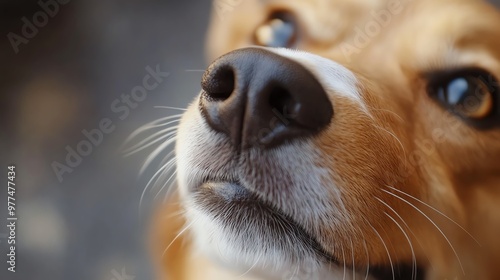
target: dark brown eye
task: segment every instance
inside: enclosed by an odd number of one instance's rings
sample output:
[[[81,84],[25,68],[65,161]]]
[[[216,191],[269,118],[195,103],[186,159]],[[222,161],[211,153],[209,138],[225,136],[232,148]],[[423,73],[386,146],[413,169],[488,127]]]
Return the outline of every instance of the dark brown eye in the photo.
[[[268,47],[290,47],[294,45],[297,37],[297,29],[296,22],[292,14],[284,11],[279,11],[281,12],[276,12],[270,15],[268,19],[256,29],[254,36],[254,40],[255,44]]]
[[[475,121],[486,119],[493,115],[499,105],[496,104],[497,96],[498,82],[488,73],[483,70],[477,69],[467,69],[451,72],[433,74],[430,79],[429,88],[429,94],[446,108],[463,118]]]

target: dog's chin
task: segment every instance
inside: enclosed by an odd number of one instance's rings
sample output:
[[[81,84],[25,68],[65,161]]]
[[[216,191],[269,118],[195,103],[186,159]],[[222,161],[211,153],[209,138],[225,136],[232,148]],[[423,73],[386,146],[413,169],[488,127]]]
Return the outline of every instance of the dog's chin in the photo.
[[[300,224],[272,205],[264,201],[249,191],[240,182],[205,182],[194,195],[196,205],[202,209],[227,232],[229,236],[234,236],[235,242],[239,239],[239,243],[243,245],[243,251],[250,252],[256,249],[265,253],[274,252],[286,256],[286,262],[294,263],[303,260],[304,256],[309,256],[318,261],[339,263],[322,249],[318,242],[302,228]]]
[[[331,266],[338,266],[338,262],[322,249],[318,242],[290,217],[272,205],[260,199],[237,181],[228,182],[206,181],[192,192],[191,215],[195,222],[194,231],[199,247],[222,263],[242,271],[251,270],[251,274],[256,274],[267,279],[282,279],[282,275],[305,275],[327,263]]]
[[[314,236],[310,235],[302,226],[288,215],[254,194],[237,181],[228,182],[206,181],[192,192],[188,214],[193,222],[192,230],[198,247],[217,261],[236,270],[269,279],[341,279],[348,276],[353,279],[387,279],[392,278],[392,267],[358,267],[354,268],[337,259],[323,249]],[[412,271],[404,266],[395,267],[397,274],[396,279],[410,279]]]

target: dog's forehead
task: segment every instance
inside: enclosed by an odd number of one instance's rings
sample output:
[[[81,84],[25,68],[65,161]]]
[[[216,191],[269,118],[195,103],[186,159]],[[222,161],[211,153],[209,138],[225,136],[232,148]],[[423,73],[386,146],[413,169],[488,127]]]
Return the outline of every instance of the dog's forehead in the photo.
[[[278,0],[267,1],[266,9],[277,9],[281,8],[293,12],[302,26],[303,31],[307,33],[307,37],[311,40],[322,44],[333,43],[337,43],[342,40],[353,27],[358,25],[362,25],[363,21],[370,12],[381,10],[390,4],[388,0],[298,0],[294,1]],[[400,5],[401,0],[391,0],[395,3],[389,5]]]
[[[496,47],[500,44],[500,30],[496,27],[500,25],[500,14],[494,9],[482,2],[466,0],[453,1],[447,0],[435,1],[426,0],[413,3],[398,21],[393,34],[387,34],[393,38],[395,48],[393,53],[400,63],[409,67],[412,66],[421,71],[439,68],[454,68],[466,66],[474,66],[484,68],[493,73],[499,73],[500,48]]]
[[[382,10],[389,0],[296,0],[292,1],[282,0],[214,0],[212,18],[209,30],[207,55],[210,61],[221,55],[235,49],[253,45],[253,35],[258,26],[263,23],[276,11],[289,11],[296,19],[301,39],[296,48],[316,53],[313,49],[320,45],[323,50],[328,49],[343,40],[349,35],[353,26],[362,25],[364,20],[371,11]],[[391,0],[397,3],[403,0]]]
[[[336,45],[332,45],[330,51],[319,54],[327,56],[371,76],[391,77],[391,81],[398,80],[402,82],[409,79],[417,78],[423,74],[437,70],[471,67],[483,68],[498,77],[500,73],[500,51],[497,47],[500,43],[500,13],[484,2],[472,0],[427,0],[413,1],[403,1],[398,12],[394,14],[387,10],[380,10],[367,15],[363,25],[355,27],[346,39]]]
[[[300,41],[296,47],[316,54],[335,59],[341,63],[347,63],[359,57],[370,62],[374,58],[393,59],[404,65],[406,63],[419,69],[436,65],[423,65],[428,63],[444,62],[446,67],[450,63],[456,63],[458,51],[478,45],[482,49],[478,52],[476,48],[473,53],[483,56],[464,58],[464,63],[468,63],[467,59],[487,62],[493,60],[488,56],[495,55],[495,61],[499,61],[500,52],[496,46],[500,43],[500,36],[498,28],[500,17],[495,9],[479,0],[306,0],[287,1],[283,0],[225,0],[215,2],[208,47],[209,58],[213,59],[234,49],[252,45],[254,32],[274,11],[283,10],[290,11],[297,19],[300,35]],[[495,65],[486,65],[492,72],[496,72]]]

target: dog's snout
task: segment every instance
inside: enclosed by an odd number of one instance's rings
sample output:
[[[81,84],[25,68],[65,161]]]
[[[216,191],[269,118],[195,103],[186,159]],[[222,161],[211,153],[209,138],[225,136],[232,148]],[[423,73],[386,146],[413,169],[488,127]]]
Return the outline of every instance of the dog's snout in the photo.
[[[255,146],[272,147],[297,137],[305,137],[320,131],[329,124],[333,115],[333,108],[325,91],[314,75],[301,65],[296,62],[267,50],[254,48],[249,48],[231,52],[215,61],[205,72],[202,82],[203,93],[200,99],[200,106],[202,113],[210,127],[229,136],[235,146],[246,148]]]

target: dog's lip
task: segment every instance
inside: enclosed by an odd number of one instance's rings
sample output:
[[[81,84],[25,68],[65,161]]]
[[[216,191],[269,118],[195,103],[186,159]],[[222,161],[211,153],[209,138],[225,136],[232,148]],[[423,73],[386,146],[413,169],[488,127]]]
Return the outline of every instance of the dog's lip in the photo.
[[[223,179],[207,175],[200,180],[197,189],[210,189],[213,194],[227,203],[254,203],[262,209],[270,209],[272,213],[277,213],[289,223],[299,230],[304,237],[318,256],[326,263],[332,263],[340,267],[344,265],[340,260],[333,256],[324,249],[316,239],[312,236],[298,223],[294,219],[271,204],[261,199],[247,188],[236,178],[227,178]],[[392,278],[392,270],[390,266],[387,267],[372,267],[369,271],[369,275],[375,279],[387,279]],[[395,264],[394,268],[396,272],[394,279],[399,280],[408,279],[412,279],[411,268],[406,264]],[[425,274],[419,266],[416,280],[423,279]],[[362,272],[362,269],[357,270]]]
[[[260,209],[267,209],[270,215],[276,215],[280,218],[286,221],[288,225],[292,225],[298,231],[303,238],[305,243],[309,244],[312,250],[314,250],[317,256],[327,263],[332,263],[337,265],[341,265],[341,262],[325,250],[320,244],[315,237],[308,233],[302,226],[286,213],[264,200],[247,188],[236,178],[224,179],[218,179],[207,175],[200,181],[197,190],[210,189],[213,194],[227,203],[242,203],[253,204]]]
[[[222,181],[208,181],[204,183],[202,187],[207,187],[213,189],[217,196],[223,198],[226,202],[246,200],[251,198],[251,194],[239,183],[235,181],[230,181],[226,182]]]

